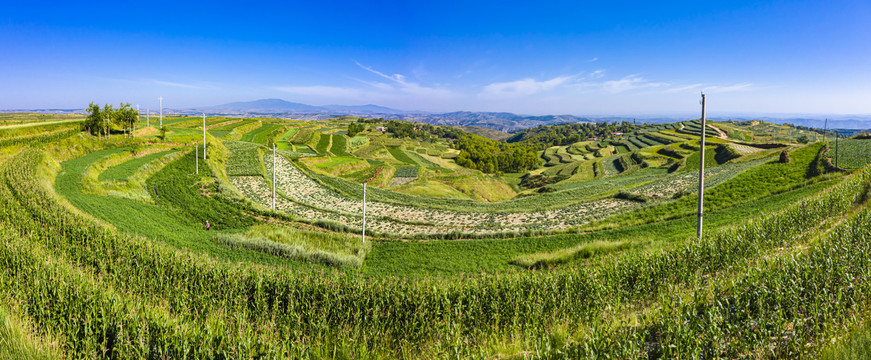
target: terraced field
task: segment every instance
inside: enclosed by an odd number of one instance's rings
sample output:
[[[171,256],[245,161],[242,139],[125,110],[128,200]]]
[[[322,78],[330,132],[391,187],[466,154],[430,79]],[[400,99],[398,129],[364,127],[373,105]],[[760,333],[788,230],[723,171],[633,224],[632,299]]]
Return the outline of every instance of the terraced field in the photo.
[[[871,162],[871,139],[845,139],[837,141],[829,141],[828,143],[831,150],[829,155],[833,158],[837,166],[853,169],[863,167]]]
[[[700,155],[697,141],[681,137],[679,124],[644,126],[622,136],[539,149],[548,164],[524,174],[485,174],[459,166],[451,159],[460,151],[443,139],[401,139],[367,130],[350,139],[342,133],[353,119],[319,121],[206,119],[208,131],[228,131],[221,138],[208,137],[209,160],[195,160],[193,146],[203,135],[190,118],[166,118],[175,134],[164,139],[154,132],[131,139],[117,134],[101,139],[80,132],[69,119],[25,118],[0,134],[0,352],[19,358],[109,359],[230,358],[292,359],[299,358],[813,358],[859,345],[869,316],[871,293],[871,210],[868,206],[871,171],[863,154],[868,140],[838,141],[841,170],[824,164],[835,154],[820,143],[769,148],[731,136],[760,126],[734,124],[727,139],[712,141],[706,154],[706,220],[703,239],[695,238],[696,177]],[[383,189],[394,179],[415,179],[397,187],[417,194],[446,193],[451,197],[424,197]],[[469,200],[493,190],[521,195],[504,201]],[[366,241],[362,242],[362,182],[367,182]],[[268,138],[284,145],[273,164]],[[520,188],[536,175],[545,186]],[[271,210],[273,165],[275,173],[275,211]],[[779,161],[785,149],[791,161]]]
[[[153,161],[161,158],[176,151],[173,149],[142,155],[133,160],[127,161],[112,167],[100,173],[98,179],[101,181],[122,181],[133,175],[137,170]]]

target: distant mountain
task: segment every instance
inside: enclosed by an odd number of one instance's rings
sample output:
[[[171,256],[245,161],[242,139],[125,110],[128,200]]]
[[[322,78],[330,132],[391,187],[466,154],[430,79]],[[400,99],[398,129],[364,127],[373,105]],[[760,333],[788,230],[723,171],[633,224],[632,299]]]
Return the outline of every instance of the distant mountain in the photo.
[[[286,101],[281,99],[262,99],[258,100],[245,102],[236,102],[213,106],[198,108],[194,110],[204,110],[210,112],[237,113],[250,113],[271,114],[294,113],[327,113],[334,112],[371,111],[374,109],[379,109],[393,110],[386,108],[380,107],[373,105],[347,106],[334,105],[328,106],[317,106]]]
[[[556,115],[534,116],[520,115],[511,113],[499,112],[476,112],[461,111],[455,112],[428,115],[407,118],[411,120],[438,125],[461,126],[473,126],[489,128],[505,132],[509,132],[541,125],[548,125],[562,123],[571,123],[594,122],[594,119],[569,115]]]
[[[414,121],[438,125],[461,126],[474,126],[506,132],[542,125],[561,123],[591,122],[593,119],[567,115],[528,116],[504,112],[477,112],[463,111],[435,114],[418,111],[405,111],[372,104],[360,105],[330,105],[318,106],[292,102],[280,99],[262,99],[253,101],[228,103],[220,105],[178,110],[176,112],[182,114],[192,114],[203,112],[210,114],[232,115],[245,113],[252,114],[286,116],[309,120],[313,120],[345,115],[367,117],[378,117],[391,118]]]
[[[398,114],[401,113],[405,113],[404,111],[393,109],[386,107],[370,104],[365,105],[353,105],[349,106],[341,105],[326,105],[321,107],[334,111],[360,112],[377,113],[385,113],[383,114],[394,113]]]
[[[256,101],[234,102],[220,105],[180,109],[172,109],[164,108],[164,114],[197,115],[204,113],[211,115],[225,115],[236,116],[246,114],[250,116],[270,116],[310,120],[318,120],[341,116],[354,116],[370,118],[386,118],[413,121],[437,125],[460,126],[473,126],[507,132],[513,132],[542,125],[551,125],[563,123],[605,122],[634,121],[639,124],[646,123],[666,123],[689,120],[698,117],[697,113],[653,114],[640,114],[636,116],[607,116],[583,117],[571,115],[543,115],[539,116],[523,115],[505,112],[483,112],[461,111],[442,113],[434,113],[400,110],[372,104],[360,105],[327,105],[319,106],[293,102],[280,99],[261,99]],[[709,115],[711,120],[761,120],[778,124],[792,124],[820,128],[824,127],[826,117],[828,129],[871,129],[871,115],[781,114],[718,113]],[[31,111],[51,113],[84,113],[83,109],[65,109],[17,110],[7,109],[0,112],[26,112]]]

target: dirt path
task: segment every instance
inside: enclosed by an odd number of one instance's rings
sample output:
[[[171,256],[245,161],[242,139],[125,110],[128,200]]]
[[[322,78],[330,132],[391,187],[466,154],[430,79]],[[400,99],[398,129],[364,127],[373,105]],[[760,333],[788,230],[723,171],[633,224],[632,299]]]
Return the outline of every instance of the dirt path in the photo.
[[[728,139],[728,137],[726,133],[720,129],[710,124],[705,124],[709,127],[713,129],[719,133],[719,135],[718,137],[725,140],[726,139]]]

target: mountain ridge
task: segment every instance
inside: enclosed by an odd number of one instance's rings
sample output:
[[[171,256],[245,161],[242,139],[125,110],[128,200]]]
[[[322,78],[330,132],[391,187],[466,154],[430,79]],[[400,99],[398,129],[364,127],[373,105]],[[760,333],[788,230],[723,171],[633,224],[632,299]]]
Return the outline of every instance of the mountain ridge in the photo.
[[[460,126],[476,126],[506,132],[513,132],[532,127],[565,123],[612,122],[663,123],[692,120],[698,116],[693,113],[686,113],[666,115],[655,114],[628,116],[580,116],[564,114],[560,115],[525,115],[508,112],[458,111],[439,113],[395,109],[374,104],[354,105],[312,105],[272,98],[249,101],[232,102],[218,105],[183,108],[164,108],[164,114],[191,115],[202,114],[235,116],[242,115],[255,117],[260,116],[272,116],[293,118],[303,120],[321,120],[341,116],[354,116],[372,118],[389,118],[420,122],[435,125]],[[751,120],[760,120],[780,124],[786,123],[817,128],[864,129],[871,129],[871,115],[775,114],[726,113],[708,117],[712,120],[719,121],[734,120],[738,121]],[[16,112],[31,111],[53,113],[84,113],[84,109],[7,109],[0,112]]]

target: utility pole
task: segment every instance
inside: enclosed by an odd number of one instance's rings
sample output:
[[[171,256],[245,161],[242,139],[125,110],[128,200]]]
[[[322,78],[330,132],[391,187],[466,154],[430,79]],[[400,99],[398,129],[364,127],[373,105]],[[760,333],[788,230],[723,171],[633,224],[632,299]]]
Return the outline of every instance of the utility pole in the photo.
[[[138,103],[137,105],[137,117],[136,121],[137,125],[140,120],[140,107]],[[135,138],[135,131],[136,125],[133,125],[131,131],[131,137]]]
[[[836,132],[835,134],[836,136],[836,147],[835,165],[836,167],[839,166],[838,149],[839,149],[838,144],[839,136],[840,134]]]
[[[206,120],[204,112],[203,114],[203,134],[204,150],[203,157],[205,161],[206,159]]]
[[[146,120],[147,122],[146,127],[150,127],[150,109],[147,109],[147,115]]]
[[[276,185],[275,181],[276,167],[275,155],[276,151],[276,146],[274,142],[273,141],[272,162],[272,207],[273,211],[275,210],[276,202],[275,191]]]
[[[824,124],[824,141],[827,145],[827,119],[826,117]]]
[[[704,92],[701,92],[701,99],[702,110],[701,119],[701,136],[700,145],[701,149],[700,158],[699,181],[698,202],[698,217],[697,236],[700,240],[702,237],[703,213],[704,178],[705,145],[706,116],[705,113],[706,100]]]
[[[160,107],[160,128],[162,128],[163,127],[162,122],[162,97],[163,96],[159,97]]]
[[[106,137],[106,140],[108,140],[109,133],[108,130],[109,123],[108,121],[109,115],[110,114],[106,113],[104,119],[104,133]]]
[[[362,242],[365,243],[365,232],[366,212],[366,183],[363,183],[363,217],[362,238]]]

